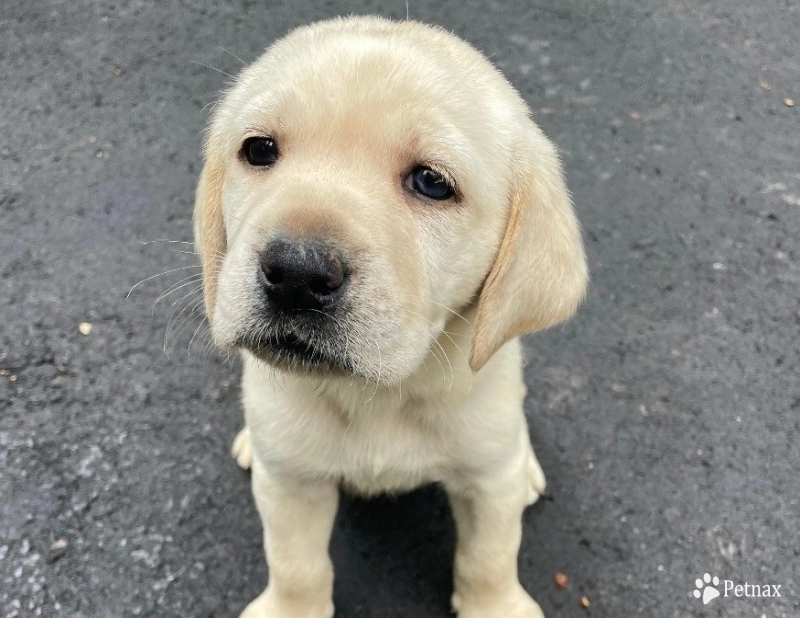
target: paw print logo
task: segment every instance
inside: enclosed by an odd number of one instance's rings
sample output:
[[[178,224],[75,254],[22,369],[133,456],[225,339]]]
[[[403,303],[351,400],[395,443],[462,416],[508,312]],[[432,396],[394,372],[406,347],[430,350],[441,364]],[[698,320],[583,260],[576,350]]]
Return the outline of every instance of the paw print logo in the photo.
[[[698,599],[702,598],[703,604],[706,605],[714,599],[720,596],[720,592],[716,587],[720,582],[719,578],[715,576],[712,577],[709,573],[705,573],[702,579],[698,578],[695,583],[696,588],[693,592],[693,596]]]

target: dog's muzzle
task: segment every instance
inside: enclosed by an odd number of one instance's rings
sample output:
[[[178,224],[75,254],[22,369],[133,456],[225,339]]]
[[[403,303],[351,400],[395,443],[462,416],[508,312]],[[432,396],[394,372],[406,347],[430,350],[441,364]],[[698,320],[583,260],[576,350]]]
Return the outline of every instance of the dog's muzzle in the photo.
[[[269,242],[259,255],[257,278],[263,295],[259,312],[264,329],[242,337],[239,343],[269,362],[291,368],[311,369],[320,368],[349,370],[350,363],[345,354],[342,341],[346,339],[341,331],[342,319],[345,313],[344,298],[350,279],[350,270],[341,252],[328,243],[317,239],[302,239],[282,237]]]

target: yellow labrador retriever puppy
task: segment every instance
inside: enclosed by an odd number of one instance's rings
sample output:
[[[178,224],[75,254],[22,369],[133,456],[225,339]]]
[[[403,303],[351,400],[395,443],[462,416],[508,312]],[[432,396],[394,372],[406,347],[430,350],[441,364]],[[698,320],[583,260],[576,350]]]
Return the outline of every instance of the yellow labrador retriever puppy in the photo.
[[[522,511],[545,489],[545,479],[532,450],[523,409],[525,394],[518,337],[570,318],[584,294],[588,276],[583,245],[554,147],[531,120],[529,109],[511,85],[477,50],[445,31],[418,23],[357,17],[323,22],[295,30],[243,71],[215,109],[207,136],[206,159],[195,198],[195,238],[202,260],[206,309],[214,340],[225,349],[240,351],[244,362],[243,399],[246,425],[232,447],[240,465],[252,468],[252,488],[262,521],[270,576],[267,589],[242,612],[245,618],[332,618],[333,567],[327,551],[341,486],[361,494],[405,491],[429,482],[440,482],[448,493],[458,533],[452,603],[460,618],[539,618],[542,611],[517,581]]]

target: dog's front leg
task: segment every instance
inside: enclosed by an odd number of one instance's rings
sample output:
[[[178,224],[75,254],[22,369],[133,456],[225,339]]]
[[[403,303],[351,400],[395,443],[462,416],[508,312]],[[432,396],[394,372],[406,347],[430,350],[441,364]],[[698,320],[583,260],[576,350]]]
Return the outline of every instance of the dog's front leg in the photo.
[[[452,599],[453,610],[458,613],[458,618],[544,618],[541,609],[520,585],[517,570],[517,557],[521,542],[522,526],[522,512],[530,500],[530,483],[527,453],[521,453],[499,471],[446,485],[457,530],[457,543],[454,570],[454,591]]]
[[[328,552],[328,546],[339,497],[337,485],[330,482],[302,480],[267,469],[256,457],[253,462],[252,487],[264,529],[264,540],[270,580],[265,591],[246,607],[240,618],[332,618],[334,611],[332,598],[333,580],[333,568]]]

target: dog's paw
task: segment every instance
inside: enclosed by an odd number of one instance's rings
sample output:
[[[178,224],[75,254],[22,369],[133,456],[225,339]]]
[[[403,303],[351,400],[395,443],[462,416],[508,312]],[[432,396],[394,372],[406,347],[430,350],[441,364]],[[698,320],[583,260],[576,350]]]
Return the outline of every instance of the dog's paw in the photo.
[[[251,469],[253,457],[253,448],[249,429],[246,425],[237,435],[233,442],[231,450],[231,454],[235,459],[241,468],[246,470]]]
[[[332,602],[327,602],[320,604],[310,604],[296,599],[289,601],[283,601],[267,590],[251,602],[240,615],[239,618],[333,618],[334,610]]]
[[[544,494],[546,487],[546,479],[543,471],[534,454],[532,448],[529,454],[527,467],[528,473],[528,483],[527,504],[530,505],[536,502],[540,496]]]
[[[521,586],[517,586],[513,592],[498,598],[488,599],[463,598],[458,592],[454,592],[451,599],[452,609],[457,614],[457,618],[545,618],[540,607],[527,593]]]

